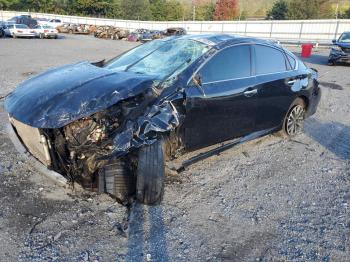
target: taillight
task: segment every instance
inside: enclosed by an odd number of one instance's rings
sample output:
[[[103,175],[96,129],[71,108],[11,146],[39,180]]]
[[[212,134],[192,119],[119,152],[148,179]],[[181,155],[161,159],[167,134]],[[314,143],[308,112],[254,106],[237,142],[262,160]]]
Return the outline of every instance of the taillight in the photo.
[[[17,33],[23,33],[23,31],[21,30],[17,30]]]
[[[50,31],[48,30],[44,30],[44,33],[48,33]]]

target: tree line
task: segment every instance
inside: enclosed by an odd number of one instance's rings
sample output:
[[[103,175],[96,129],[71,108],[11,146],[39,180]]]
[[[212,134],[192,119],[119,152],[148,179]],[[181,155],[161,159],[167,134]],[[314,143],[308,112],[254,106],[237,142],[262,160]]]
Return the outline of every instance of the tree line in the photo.
[[[100,17],[134,20],[178,21],[179,20],[202,20],[206,21],[215,20],[245,20],[247,17],[247,10],[240,9],[239,0],[194,0],[190,1],[178,0],[0,0],[0,9],[9,10],[51,13],[66,15],[74,15]],[[266,19],[282,20],[287,19],[312,19],[335,18],[334,5],[331,0],[276,0],[266,15]],[[350,18],[350,7],[343,12],[339,12],[338,18]]]
[[[286,20],[313,19],[350,18],[350,6],[344,10],[340,10],[333,1],[325,0],[277,0],[267,14],[267,19],[276,20]]]

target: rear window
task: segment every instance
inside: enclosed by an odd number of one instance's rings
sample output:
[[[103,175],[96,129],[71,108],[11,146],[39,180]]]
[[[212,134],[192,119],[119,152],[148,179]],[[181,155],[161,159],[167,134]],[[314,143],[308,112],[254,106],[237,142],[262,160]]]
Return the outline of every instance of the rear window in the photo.
[[[9,29],[13,29],[15,27],[12,25],[8,25],[7,28]]]
[[[15,28],[22,29],[26,29],[30,28],[26,25],[20,24],[15,26],[17,27]]]
[[[217,81],[222,81],[235,79],[239,78],[248,77],[251,75],[251,63],[250,46],[246,45],[236,46],[227,48],[223,50],[214,56],[211,60],[206,63],[200,71],[201,77],[203,83],[207,83]]]
[[[44,29],[55,29],[51,26],[45,26],[47,25],[43,26]]]
[[[256,59],[256,73],[257,75],[261,74],[265,74],[283,72],[287,70],[286,66],[286,62],[284,56],[282,52],[274,48],[266,46],[260,45],[256,45],[255,47]]]

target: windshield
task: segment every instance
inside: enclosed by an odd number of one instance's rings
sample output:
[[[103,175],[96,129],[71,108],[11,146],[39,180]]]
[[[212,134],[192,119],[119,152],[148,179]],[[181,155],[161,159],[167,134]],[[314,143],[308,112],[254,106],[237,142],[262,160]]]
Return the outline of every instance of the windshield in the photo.
[[[22,24],[19,24],[15,26],[17,27],[15,28],[20,29],[26,29],[30,28],[26,25]]]
[[[343,33],[340,37],[338,41],[338,42],[349,43],[350,43],[350,33]]]
[[[133,64],[126,70],[133,72],[141,74],[153,75],[160,80],[169,76],[177,71],[181,71],[190,63],[191,63],[208,51],[209,47],[202,43],[196,41],[185,39],[179,39],[175,40],[166,42],[161,46],[157,49],[134,64]]]
[[[162,45],[164,45],[165,41],[161,40],[156,40],[144,44],[137,47],[125,53],[120,56],[113,59],[106,64],[105,67],[109,69],[120,70],[125,70],[127,66],[132,64],[136,62],[158,48]]]

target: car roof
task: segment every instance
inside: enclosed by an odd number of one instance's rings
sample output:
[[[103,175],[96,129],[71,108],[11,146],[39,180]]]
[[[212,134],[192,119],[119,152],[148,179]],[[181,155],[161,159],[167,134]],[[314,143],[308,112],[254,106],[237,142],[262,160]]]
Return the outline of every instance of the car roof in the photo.
[[[178,37],[178,39],[190,39],[202,42],[220,49],[230,45],[241,43],[257,43],[266,44],[280,48],[280,46],[276,45],[274,42],[266,40],[250,37],[237,35],[223,34],[199,34],[197,35],[186,35]]]

